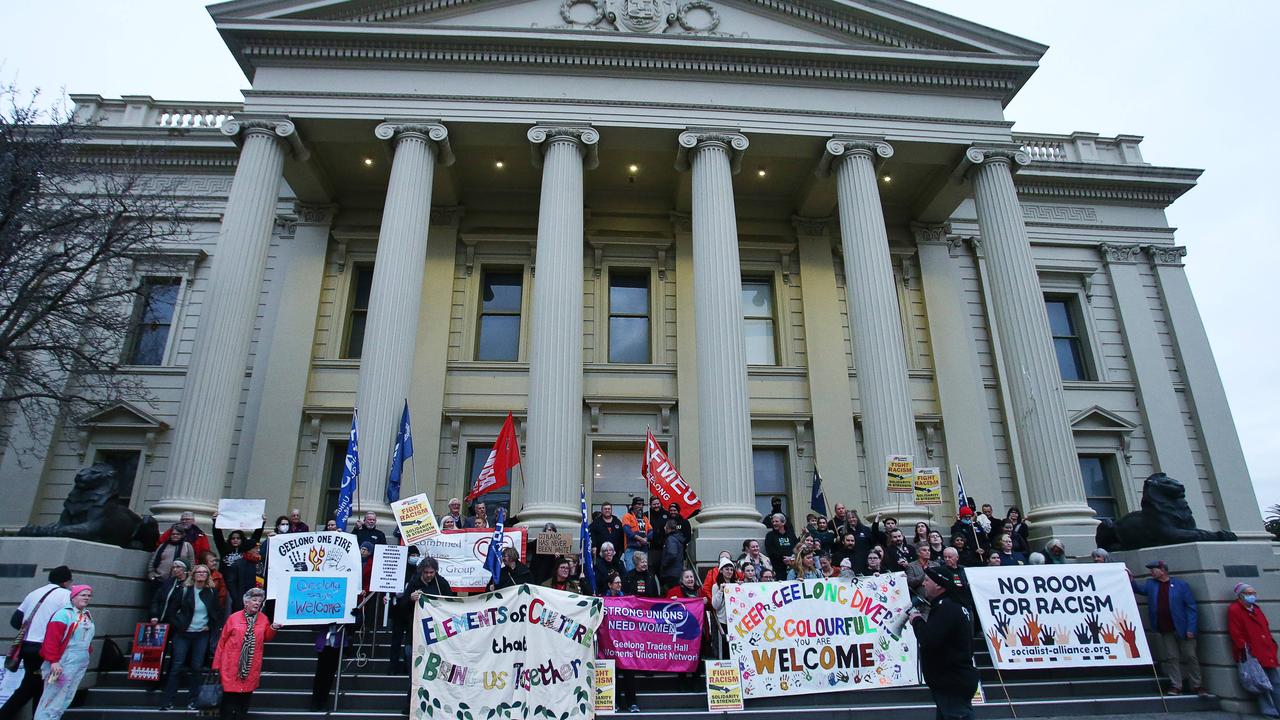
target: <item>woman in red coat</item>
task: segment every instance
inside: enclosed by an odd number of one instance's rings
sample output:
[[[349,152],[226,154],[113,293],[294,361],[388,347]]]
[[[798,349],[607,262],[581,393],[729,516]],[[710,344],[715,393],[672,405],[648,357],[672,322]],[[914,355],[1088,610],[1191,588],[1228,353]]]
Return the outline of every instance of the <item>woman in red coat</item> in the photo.
[[[252,588],[243,595],[244,609],[231,615],[224,624],[217,646],[211,669],[219,673],[223,689],[223,698],[220,710],[221,720],[245,720],[253,692],[259,685],[265,643],[273,639],[280,625],[269,621],[261,609],[265,596],[264,590]]]
[[[1258,695],[1261,713],[1267,717],[1280,718],[1280,662],[1277,657],[1277,645],[1264,612],[1257,604],[1257,594],[1254,588],[1246,583],[1237,583],[1234,589],[1237,600],[1228,607],[1228,631],[1234,647],[1237,661],[1243,661],[1246,649],[1259,663],[1272,683],[1272,691]]]

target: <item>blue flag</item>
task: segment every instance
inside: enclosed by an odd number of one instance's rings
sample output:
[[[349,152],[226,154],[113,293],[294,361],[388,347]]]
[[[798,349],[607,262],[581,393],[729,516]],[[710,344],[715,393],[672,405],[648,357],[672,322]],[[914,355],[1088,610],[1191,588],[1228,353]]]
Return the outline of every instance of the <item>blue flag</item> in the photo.
[[[585,485],[583,484],[580,491],[582,517],[580,535],[581,557],[581,564],[584,578],[588,581],[588,588],[583,588],[583,593],[594,594],[596,586],[592,555],[591,540],[589,530],[589,517],[588,508],[585,497]]]
[[[491,574],[493,587],[496,588],[500,579],[500,575],[502,564],[502,552],[504,537],[505,508],[499,507],[495,524],[494,534],[488,549],[484,566]]]
[[[958,504],[957,509],[957,513],[967,506],[968,501],[964,486],[960,467],[957,463],[955,467],[956,487],[957,500]]]
[[[386,500],[388,504],[398,501],[400,497],[401,481],[404,462],[413,457],[413,448],[408,406],[406,399],[397,433],[393,450],[386,489]]]
[[[812,483],[811,508],[819,514],[825,517],[827,514],[827,507],[824,492],[822,488],[822,481],[815,464],[813,474]]]
[[[353,416],[347,452],[344,463],[344,469],[341,481],[337,508],[335,518],[339,531],[345,531],[347,521],[351,513],[354,496],[358,486],[360,471],[358,449],[357,412],[353,410]]]

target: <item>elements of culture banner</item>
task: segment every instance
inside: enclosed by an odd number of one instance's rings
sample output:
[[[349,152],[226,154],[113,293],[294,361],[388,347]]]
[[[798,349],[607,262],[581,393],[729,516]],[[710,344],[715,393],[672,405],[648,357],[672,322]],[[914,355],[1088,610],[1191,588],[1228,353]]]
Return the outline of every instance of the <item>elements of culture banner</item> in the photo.
[[[904,621],[911,604],[904,573],[893,573],[864,578],[742,584],[728,585],[728,633],[731,656],[739,664],[744,698],[750,698],[917,684],[918,675],[917,645],[911,628]]]
[[[996,666],[1002,669],[1131,665],[1150,665],[1152,658],[1128,576],[1121,563],[1083,564],[968,568],[967,575],[988,648]]]
[[[601,599],[530,585],[522,585],[468,598],[422,596],[416,607],[413,633],[412,692],[410,696],[411,720],[567,720],[592,717],[594,710],[594,639],[603,615]]]

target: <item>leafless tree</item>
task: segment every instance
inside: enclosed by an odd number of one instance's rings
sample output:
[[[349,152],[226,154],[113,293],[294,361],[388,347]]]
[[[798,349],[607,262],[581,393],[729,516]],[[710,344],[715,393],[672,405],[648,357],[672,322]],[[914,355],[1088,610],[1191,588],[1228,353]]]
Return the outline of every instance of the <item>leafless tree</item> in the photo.
[[[93,127],[74,123],[68,111],[41,106],[39,95],[21,96],[12,85],[0,85],[0,418],[22,418],[37,434],[49,431],[59,417],[73,417],[122,399],[144,403],[151,399],[144,385],[134,376],[120,371],[123,350],[135,321],[133,309],[141,287],[135,264],[141,259],[164,263],[164,244],[183,235],[183,203],[153,174],[147,175],[147,154],[138,152],[99,154],[91,147]]]

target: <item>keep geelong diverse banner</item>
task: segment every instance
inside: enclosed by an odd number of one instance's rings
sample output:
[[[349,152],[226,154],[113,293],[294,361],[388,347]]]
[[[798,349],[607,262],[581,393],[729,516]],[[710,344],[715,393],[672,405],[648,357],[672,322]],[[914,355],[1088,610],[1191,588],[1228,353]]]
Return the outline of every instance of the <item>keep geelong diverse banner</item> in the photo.
[[[604,619],[599,632],[599,658],[615,659],[619,669],[667,672],[695,672],[698,668],[704,614],[702,598],[657,599],[624,596],[604,598]]]
[[[729,651],[741,670],[743,695],[747,699],[788,694],[815,693],[916,684],[918,661],[914,633],[904,621],[911,604],[904,573],[895,573],[850,580],[813,580],[729,585],[727,590]]]
[[[416,607],[413,634],[412,691],[410,698],[411,720],[505,720],[590,718],[594,712],[594,638],[602,617],[602,600],[532,585],[522,585],[468,598],[422,596]]]
[[[987,567],[969,568],[967,575],[987,644],[997,667],[1004,669],[1089,666],[1150,665],[1152,659],[1128,576],[1120,563]]]

